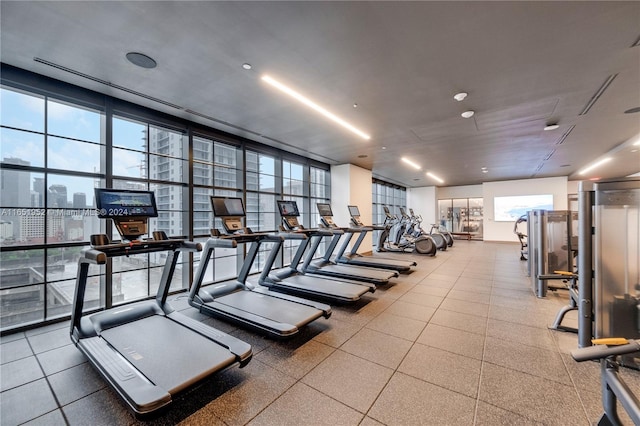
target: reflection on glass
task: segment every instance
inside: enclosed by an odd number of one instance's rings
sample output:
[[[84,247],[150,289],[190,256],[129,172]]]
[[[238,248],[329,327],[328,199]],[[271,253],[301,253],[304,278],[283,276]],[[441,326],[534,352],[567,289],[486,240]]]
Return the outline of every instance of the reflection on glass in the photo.
[[[32,323],[39,322],[44,320],[44,296],[45,286],[41,284],[37,285],[27,286],[5,290],[0,290],[0,320],[2,330],[8,329],[18,325],[24,325]]]

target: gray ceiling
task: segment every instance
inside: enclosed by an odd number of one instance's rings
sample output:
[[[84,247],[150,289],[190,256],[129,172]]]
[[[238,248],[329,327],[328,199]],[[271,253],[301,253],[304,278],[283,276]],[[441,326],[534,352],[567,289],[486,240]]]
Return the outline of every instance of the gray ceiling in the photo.
[[[352,163],[373,170],[374,176],[411,187],[435,184],[423,174],[428,170],[443,178],[446,186],[537,177],[566,176],[579,180],[578,171],[608,153],[615,159],[586,177],[617,177],[640,172],[640,153],[633,143],[640,139],[640,113],[624,114],[626,110],[640,106],[640,46],[640,2],[131,2],[1,1],[1,56],[2,62],[166,112],[332,164]],[[371,135],[371,141],[363,140],[276,91],[259,79],[264,73],[282,81]],[[156,59],[158,67],[151,70],[136,67],[125,59],[126,52],[142,52]],[[610,76],[616,76],[586,114],[580,114]],[[423,166],[419,173],[399,161],[403,155]],[[461,90],[470,93],[464,102],[456,102],[452,96]],[[469,109],[476,111],[472,119],[462,119],[459,113]],[[542,131],[548,123],[559,123],[557,131]],[[253,70],[242,70],[245,62],[252,64]]]

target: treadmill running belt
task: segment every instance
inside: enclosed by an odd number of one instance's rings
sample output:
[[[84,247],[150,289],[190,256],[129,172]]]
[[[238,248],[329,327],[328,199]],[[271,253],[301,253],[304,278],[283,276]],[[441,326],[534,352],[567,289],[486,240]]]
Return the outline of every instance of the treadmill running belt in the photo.
[[[218,370],[234,363],[236,358],[229,350],[197,333],[161,315],[154,315],[127,324],[102,331],[101,336],[142,373],[148,379],[171,394],[176,393]]]
[[[280,299],[275,296],[264,295],[256,292],[246,291],[239,291],[234,293],[215,299],[215,303],[226,305],[278,322],[294,325],[299,328],[303,326],[309,322],[309,318],[318,318],[322,315],[322,311],[316,308]]]

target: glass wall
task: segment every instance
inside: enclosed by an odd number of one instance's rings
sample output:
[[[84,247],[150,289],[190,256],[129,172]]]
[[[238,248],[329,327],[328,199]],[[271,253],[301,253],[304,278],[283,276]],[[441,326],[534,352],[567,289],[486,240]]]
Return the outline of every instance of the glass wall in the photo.
[[[481,240],[483,237],[483,198],[462,198],[460,199],[442,199],[438,201],[440,224],[456,236],[457,233],[459,237],[476,239]]]
[[[0,281],[1,331],[45,323],[70,316],[74,292],[78,257],[92,234],[105,233],[114,240],[121,239],[110,222],[98,219],[95,211],[94,188],[142,189],[154,191],[159,212],[158,217],[150,220],[149,230],[163,230],[170,236],[205,241],[214,227],[221,228],[221,222],[213,220],[209,197],[213,195],[242,197],[247,207],[247,225],[255,231],[274,231],[280,222],[275,203],[278,198],[296,199],[303,213],[302,221],[307,225],[313,220],[309,216],[311,203],[329,201],[329,166],[303,158],[282,158],[286,153],[121,101],[44,78],[33,79],[26,71],[23,80],[31,84],[36,80],[44,87],[28,86],[4,79],[0,91]],[[165,257],[161,252],[113,259],[107,275],[105,266],[91,268],[85,303],[87,309],[98,309],[155,296]],[[210,263],[209,280],[216,281],[235,277],[247,248],[241,247],[233,250],[218,250],[215,261]],[[187,289],[199,260],[199,254],[181,255],[171,288],[172,292]],[[276,266],[289,261],[296,246],[288,244]],[[262,255],[254,270],[258,270],[263,259]]]
[[[400,207],[406,209],[406,188],[402,187],[379,180],[374,179],[372,184],[373,216],[373,224],[384,224],[386,217],[383,209],[385,206],[389,208],[391,214],[400,216]],[[373,243],[374,247],[377,245],[380,231],[373,231]]]

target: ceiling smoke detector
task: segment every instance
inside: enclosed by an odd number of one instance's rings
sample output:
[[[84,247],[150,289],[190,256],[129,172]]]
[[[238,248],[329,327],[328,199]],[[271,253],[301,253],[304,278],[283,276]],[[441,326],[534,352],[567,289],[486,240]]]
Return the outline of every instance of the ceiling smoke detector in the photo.
[[[544,129],[546,131],[554,130],[559,128],[559,125],[557,123],[553,123],[545,126]]]
[[[476,113],[472,110],[467,110],[469,111],[462,112],[461,115],[464,118],[470,118]]]

